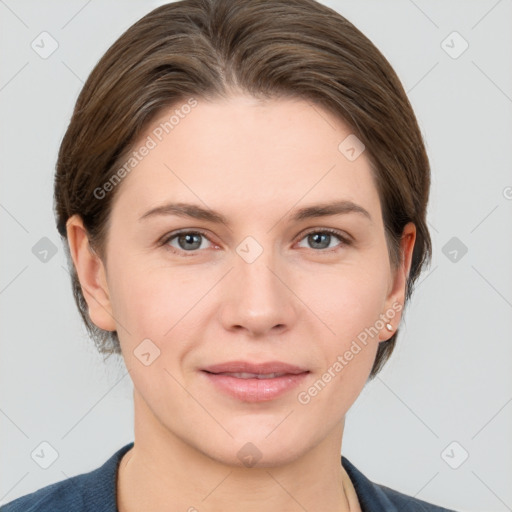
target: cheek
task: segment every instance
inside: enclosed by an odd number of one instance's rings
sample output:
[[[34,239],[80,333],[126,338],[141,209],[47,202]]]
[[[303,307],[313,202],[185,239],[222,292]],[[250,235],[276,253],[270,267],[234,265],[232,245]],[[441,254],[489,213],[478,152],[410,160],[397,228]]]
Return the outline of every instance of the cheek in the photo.
[[[387,295],[388,279],[388,270],[384,260],[375,259],[372,265],[353,265],[314,274],[305,274],[297,282],[302,290],[297,293],[318,317],[315,321],[316,342],[321,353],[320,359],[321,363],[315,370],[329,389],[318,402],[334,400],[342,410],[347,410],[359,394],[364,386],[372,367],[378,350],[380,329],[379,314],[384,313],[383,306]],[[318,383],[318,389],[322,389],[323,383]]]
[[[125,327],[130,334],[131,344],[136,344],[145,338],[153,339],[159,347],[167,338],[175,335],[182,324],[192,322],[200,309],[196,305],[214,283],[211,273],[203,273],[195,269],[178,269],[167,266],[150,267],[145,261],[127,260],[116,265],[109,281],[111,285],[111,302],[116,320]]]
[[[172,327],[177,320],[185,315],[194,314],[194,306],[218,280],[212,270],[201,269],[199,266],[178,268],[166,267],[147,268],[142,262],[126,261],[113,264],[109,277],[110,298],[115,317],[132,325],[134,329],[152,326],[151,331],[158,337]],[[369,322],[373,323],[380,312],[386,293],[387,279],[386,268],[380,263],[369,265],[325,266],[312,269],[298,268],[289,270],[288,275],[283,276],[290,290],[290,301],[304,303],[300,307],[316,315],[329,326],[337,326],[341,323],[347,328],[366,328]],[[235,286],[228,277],[220,286]],[[156,327],[163,327],[163,332],[155,331]]]
[[[323,414],[323,408],[328,407],[341,413],[348,411],[359,395],[364,387],[374,362],[379,344],[379,330],[376,325],[381,313],[387,285],[386,274],[382,269],[364,270],[355,267],[333,275],[320,277],[317,273],[316,279],[308,278],[308,282],[304,283],[303,296],[310,290],[306,301],[322,322],[316,320],[315,337],[319,354],[318,365],[315,369],[317,378],[309,389],[301,390],[305,393],[299,397],[299,403],[308,403],[318,415]]]
[[[350,265],[313,272],[304,272],[297,275],[294,286],[297,293],[311,312],[315,313],[324,324],[325,332],[332,335],[326,338],[337,339],[342,344],[356,337],[364,329],[374,325],[380,314],[387,294],[388,278],[386,266],[376,261],[374,265]]]
[[[233,294],[221,292],[220,287],[236,287],[237,283],[229,277],[218,282],[226,269],[219,268],[215,272],[210,265],[195,265],[149,264],[143,257],[117,258],[113,255],[109,276],[110,297],[115,320],[129,332],[130,345],[136,345],[147,337],[161,347],[171,338],[176,340],[185,325],[192,327],[205,322],[216,308],[221,308],[223,304],[211,303],[215,296],[226,298]],[[290,290],[288,299],[299,314],[292,321],[291,329],[306,325],[306,330],[316,334],[317,342],[330,358],[334,352],[342,351],[367,328],[373,326],[382,310],[388,282],[388,270],[385,259],[368,254],[363,259],[359,253],[355,253],[343,263],[302,263],[296,266],[292,264],[285,267],[282,278]],[[120,338],[127,338],[127,332],[121,327],[118,331]],[[218,293],[207,294],[215,288]]]

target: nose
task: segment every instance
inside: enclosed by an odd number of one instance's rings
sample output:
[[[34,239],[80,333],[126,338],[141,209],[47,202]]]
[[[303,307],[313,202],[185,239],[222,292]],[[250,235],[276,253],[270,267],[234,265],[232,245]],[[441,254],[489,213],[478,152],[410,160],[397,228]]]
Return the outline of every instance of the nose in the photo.
[[[244,331],[248,337],[264,337],[283,332],[291,327],[297,317],[298,302],[293,292],[287,284],[287,273],[283,264],[278,264],[277,259],[270,250],[264,250],[254,261],[248,262],[237,254],[234,259],[234,267],[227,277],[221,300],[220,316],[224,329],[231,331]]]

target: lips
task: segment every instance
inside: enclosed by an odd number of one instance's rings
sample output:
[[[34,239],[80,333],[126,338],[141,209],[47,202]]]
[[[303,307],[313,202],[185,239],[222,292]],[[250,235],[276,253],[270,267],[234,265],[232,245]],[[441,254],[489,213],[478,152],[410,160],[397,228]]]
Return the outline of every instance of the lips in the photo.
[[[254,378],[261,379],[268,379],[272,378],[281,377],[288,374],[284,373],[277,373],[263,374],[243,372],[239,372],[235,373],[231,372],[221,372],[214,375],[227,375],[235,378],[246,379]]]
[[[244,361],[231,361],[228,362],[212,365],[202,369],[205,371],[216,374],[232,374],[241,373],[252,374],[258,376],[263,376],[273,374],[277,374],[280,376],[288,374],[295,375],[309,371],[305,368],[278,361],[273,361],[261,363],[252,363]],[[240,377],[244,379],[248,377]]]
[[[309,372],[307,369],[286,363],[277,361],[262,363],[252,363],[241,361],[234,361],[205,367],[201,373],[206,376],[208,382],[214,385],[215,389],[219,390],[240,401],[247,402],[263,402],[275,399],[290,391],[304,381]]]

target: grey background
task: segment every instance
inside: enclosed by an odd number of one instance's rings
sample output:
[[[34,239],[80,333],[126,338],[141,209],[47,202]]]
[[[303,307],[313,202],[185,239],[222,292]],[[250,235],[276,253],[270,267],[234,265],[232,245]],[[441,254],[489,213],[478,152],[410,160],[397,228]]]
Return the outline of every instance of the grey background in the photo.
[[[345,15],[377,45],[395,68],[409,94],[427,144],[433,171],[429,220],[434,247],[433,263],[423,276],[406,313],[397,348],[386,368],[363,392],[347,416],[342,452],[370,479],[416,497],[462,511],[512,511],[512,235],[512,181],[510,144],[512,133],[512,0],[388,1],[329,1],[325,3]],[[85,333],[73,302],[65,258],[52,213],[52,183],[57,151],[81,85],[105,50],[128,26],[162,2],[140,1],[28,1],[0,0],[0,161],[1,177],[0,200],[1,251],[0,260],[0,397],[0,505],[49,484],[97,468],[121,446],[133,440],[132,384],[120,358],[104,363]],[[44,60],[30,45],[45,30],[59,43],[56,51]],[[52,466],[44,469],[30,456],[46,440],[59,454]],[[470,46],[457,59],[464,42],[450,33],[457,31]],[[40,252],[54,245],[55,254]]]

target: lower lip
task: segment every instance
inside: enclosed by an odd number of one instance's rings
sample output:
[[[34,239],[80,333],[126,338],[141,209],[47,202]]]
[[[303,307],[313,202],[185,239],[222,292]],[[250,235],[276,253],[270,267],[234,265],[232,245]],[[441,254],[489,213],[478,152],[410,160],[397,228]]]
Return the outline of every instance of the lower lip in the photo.
[[[245,379],[225,375],[209,373],[204,371],[202,373],[220,390],[242,401],[249,402],[260,402],[272,400],[291,390],[300,384],[310,372],[306,372],[299,374],[287,374],[280,377],[264,379],[251,378]]]

